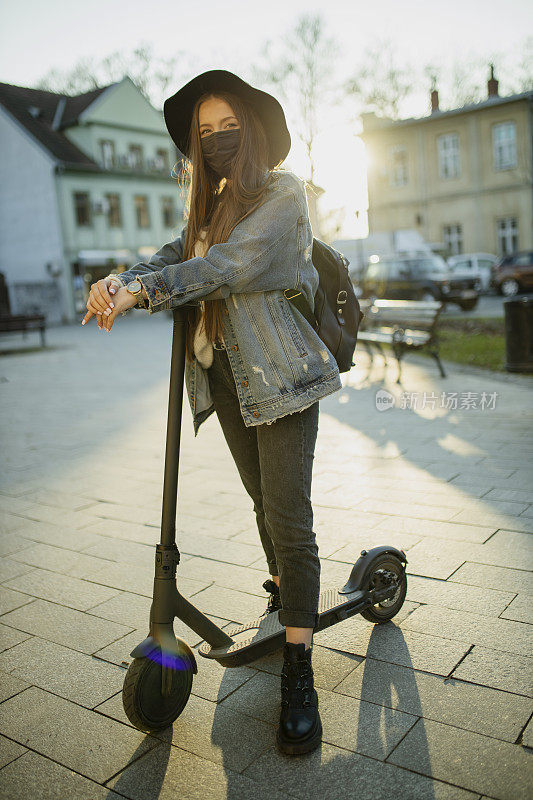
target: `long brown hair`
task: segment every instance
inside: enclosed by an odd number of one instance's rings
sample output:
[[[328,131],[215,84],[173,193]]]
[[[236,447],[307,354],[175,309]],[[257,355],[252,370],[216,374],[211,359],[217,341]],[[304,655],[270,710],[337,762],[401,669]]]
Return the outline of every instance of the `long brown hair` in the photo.
[[[265,130],[258,115],[250,104],[238,96],[225,91],[208,92],[199,97],[194,106],[189,137],[189,158],[184,159],[180,181],[182,189],[189,185],[185,205],[185,215],[187,219],[187,228],[183,254],[183,261],[194,257],[194,247],[203,227],[206,229],[205,244],[208,249],[212,244],[225,242],[236,224],[264,201],[267,189],[274,176],[271,168],[265,182],[264,174],[268,167],[268,142]],[[212,97],[222,98],[230,105],[240,124],[240,144],[232,165],[231,179],[229,183],[214,172],[204,159],[202,150],[199,123],[199,104]],[[212,342],[222,336],[222,310],[225,300],[205,300],[205,330],[208,340]],[[186,330],[186,357],[191,362],[194,356],[193,343],[196,327],[201,317],[201,306],[196,306],[188,310]]]

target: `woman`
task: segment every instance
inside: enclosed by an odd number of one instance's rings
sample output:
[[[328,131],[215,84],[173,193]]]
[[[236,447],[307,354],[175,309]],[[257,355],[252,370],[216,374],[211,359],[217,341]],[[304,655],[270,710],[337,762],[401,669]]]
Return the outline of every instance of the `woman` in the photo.
[[[110,332],[118,315],[139,304],[151,313],[188,304],[185,377],[195,433],[211,413],[216,413],[245,488],[253,501],[259,532],[271,578],[262,585],[270,595],[266,613],[279,612],[279,621],[287,629],[281,682],[281,711],[276,743],[282,752],[293,754],[311,751],[320,743],[322,730],[312,668],[312,633],[318,621],[320,570],[310,497],[313,459],[318,427],[319,399],[342,387],[337,362],[309,324],[287,299],[286,290],[302,291],[312,309],[319,276],[311,261],[312,235],[304,184],[295,174],[279,169],[291,146],[282,108],[276,99],[225,70],[212,70],[197,76],[164,103],[165,120],[172,139],[185,157],[190,186],[187,203],[187,224],[178,239],[162,247],[148,262],[139,264],[118,276],[112,274],[92,285],[83,325],[95,314],[100,328]]]

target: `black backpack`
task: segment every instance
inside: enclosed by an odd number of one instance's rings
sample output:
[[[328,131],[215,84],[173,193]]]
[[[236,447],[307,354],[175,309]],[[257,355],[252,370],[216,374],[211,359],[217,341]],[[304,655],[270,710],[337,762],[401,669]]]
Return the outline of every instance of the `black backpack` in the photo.
[[[338,251],[317,238],[313,238],[312,261],[319,274],[319,284],[314,299],[314,313],[310,308],[302,292],[294,293],[298,290],[287,290],[292,296],[285,295],[302,314],[317,333],[337,361],[339,372],[347,372],[354,364],[352,359],[356,344],[359,326],[364,315],[357,298],[348,271],[349,260]]]

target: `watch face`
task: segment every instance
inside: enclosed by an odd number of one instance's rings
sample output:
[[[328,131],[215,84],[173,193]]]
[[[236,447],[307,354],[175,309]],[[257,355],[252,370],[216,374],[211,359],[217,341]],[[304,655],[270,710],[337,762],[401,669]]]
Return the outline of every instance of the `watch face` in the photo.
[[[141,283],[136,279],[128,283],[127,287],[130,292],[137,292],[141,290]]]

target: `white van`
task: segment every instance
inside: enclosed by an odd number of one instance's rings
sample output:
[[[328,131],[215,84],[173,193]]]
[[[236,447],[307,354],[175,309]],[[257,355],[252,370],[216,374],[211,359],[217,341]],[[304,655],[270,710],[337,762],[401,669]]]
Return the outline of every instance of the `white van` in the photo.
[[[485,293],[489,290],[490,286],[492,267],[499,261],[498,257],[492,254],[484,253],[470,253],[468,254],[461,254],[452,256],[447,259],[448,266],[453,273],[455,277],[473,277],[479,279],[481,286],[481,291]]]

